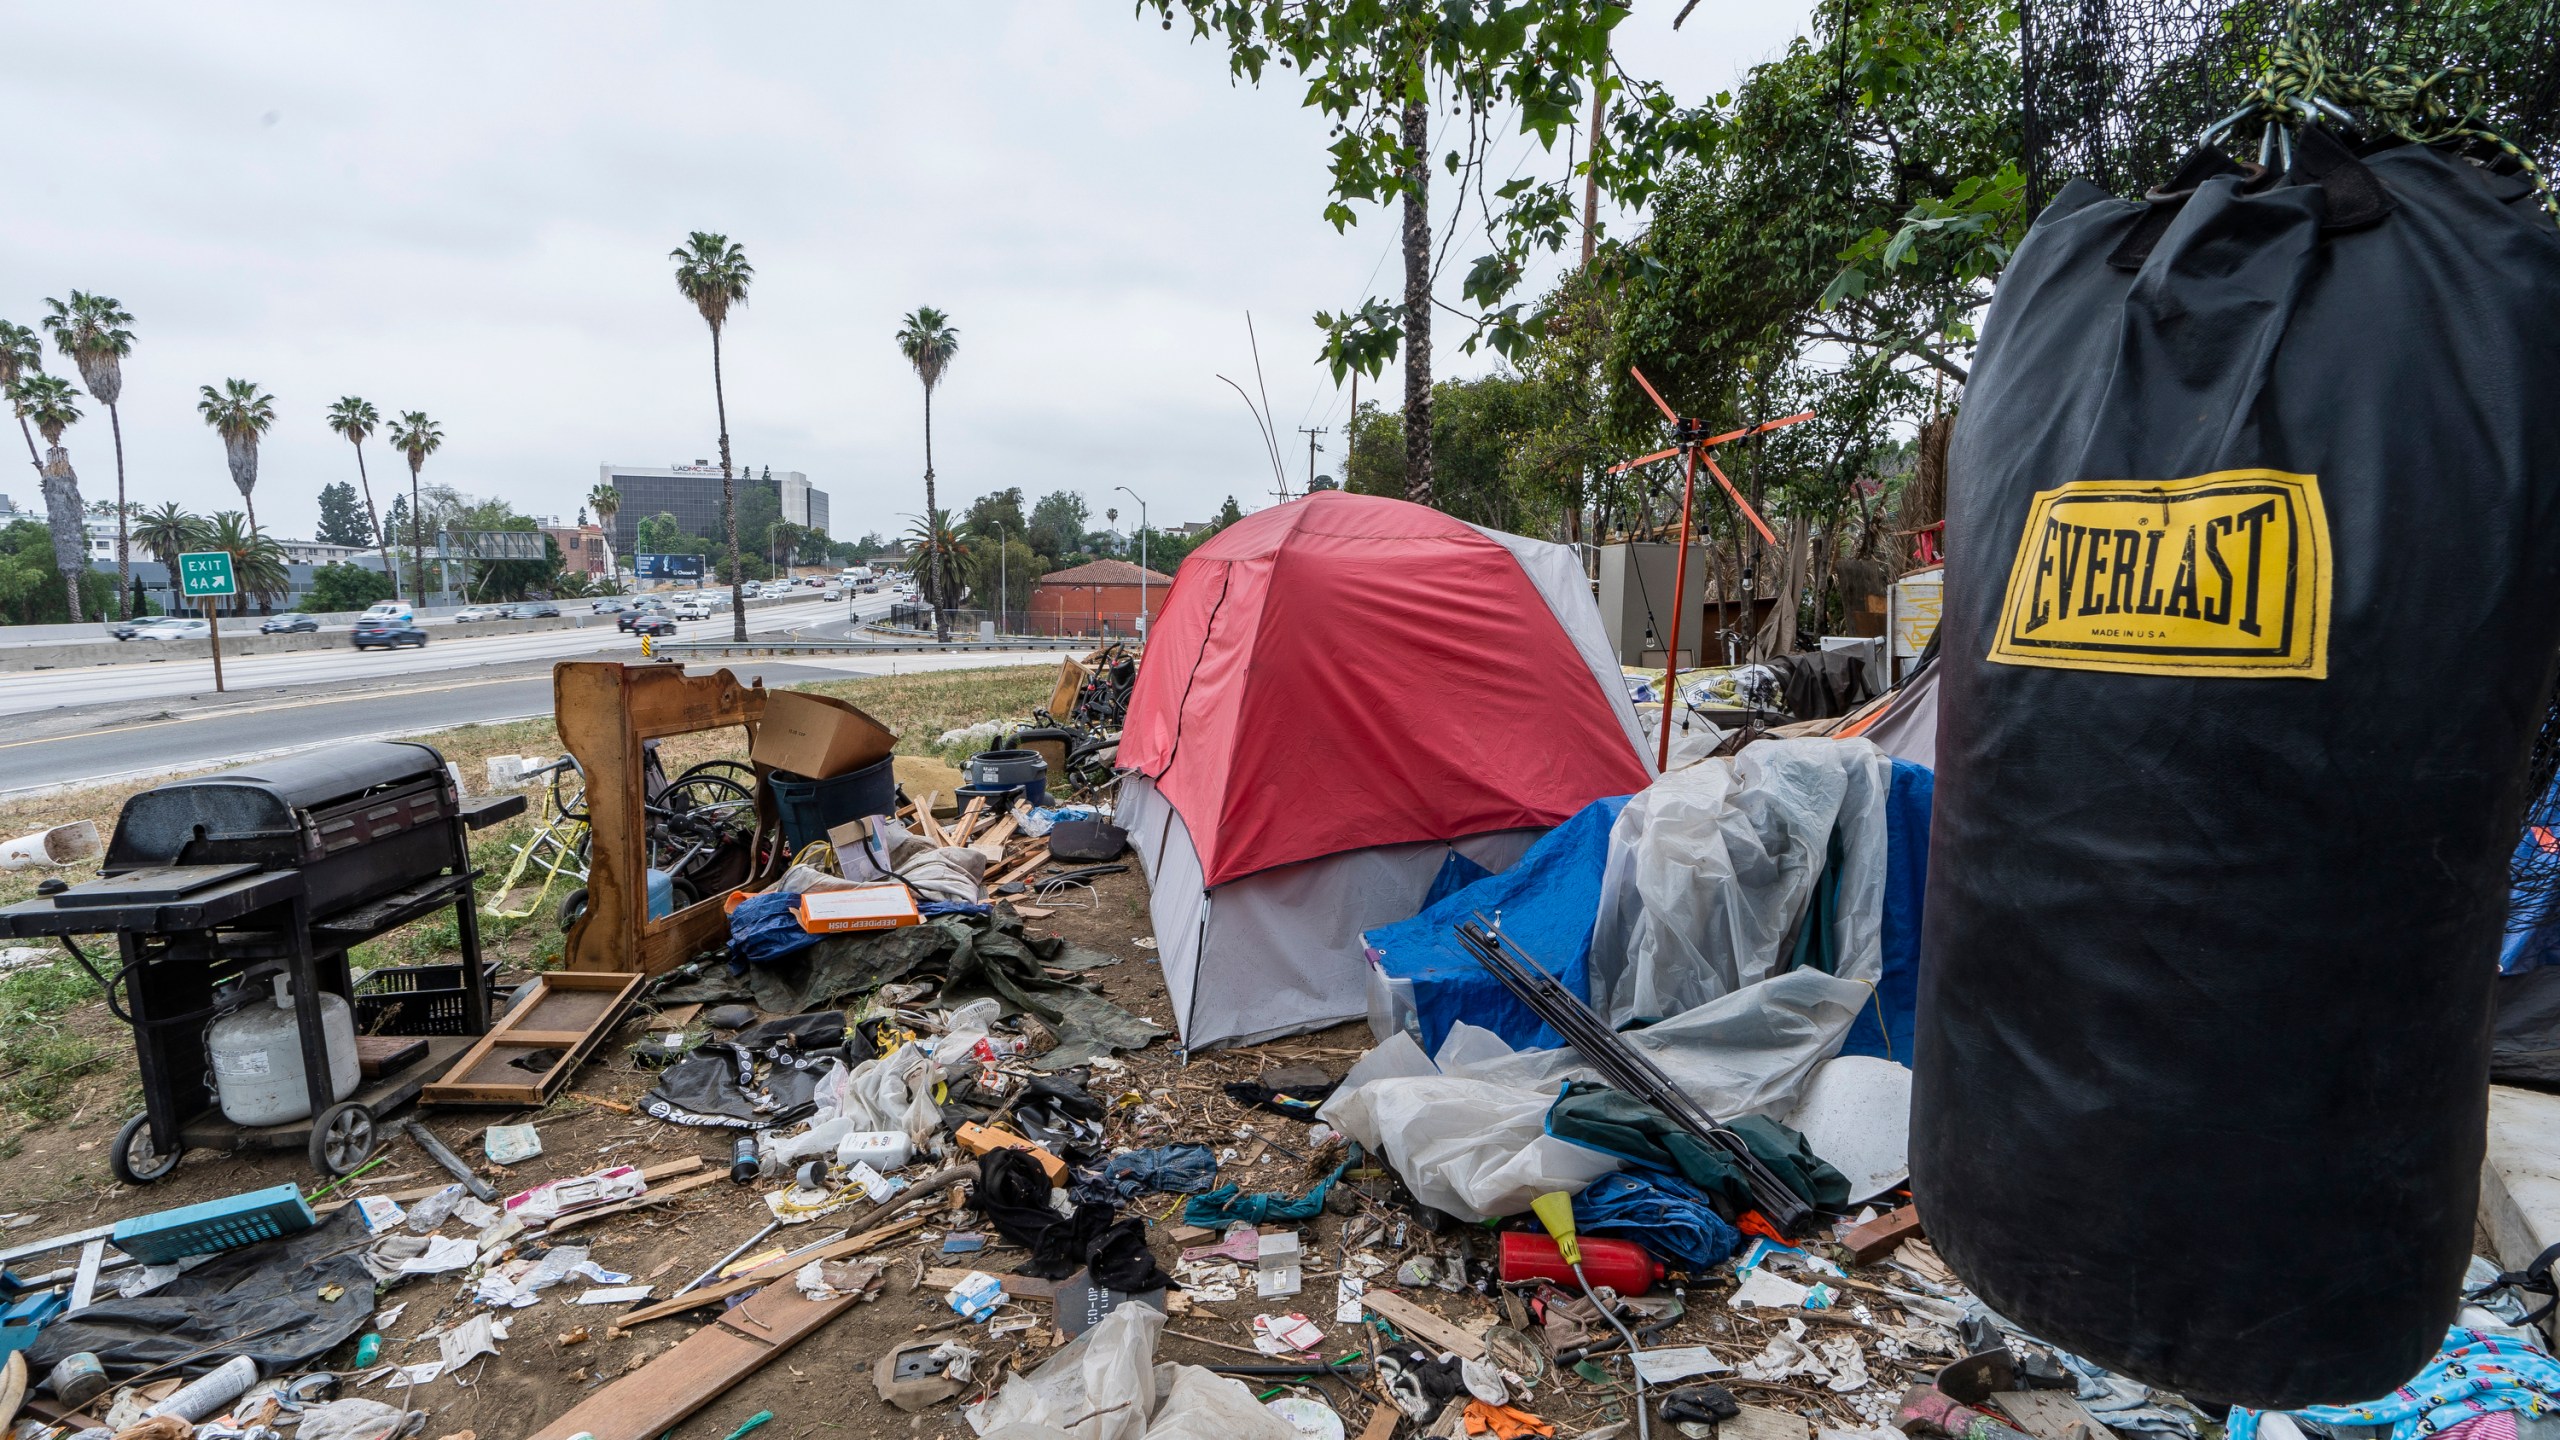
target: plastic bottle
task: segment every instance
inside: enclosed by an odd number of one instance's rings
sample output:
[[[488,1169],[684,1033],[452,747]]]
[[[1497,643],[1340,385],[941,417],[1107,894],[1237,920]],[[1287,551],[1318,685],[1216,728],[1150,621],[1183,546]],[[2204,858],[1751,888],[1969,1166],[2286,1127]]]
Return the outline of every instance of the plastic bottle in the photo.
[[[1667,1274],[1667,1268],[1637,1243],[1582,1235],[1579,1239],[1583,1272],[1593,1286],[1606,1286],[1623,1295],[1642,1295]],[[1576,1284],[1572,1267],[1565,1262],[1555,1240],[1544,1234],[1514,1230],[1500,1235],[1499,1276],[1506,1283],[1545,1278],[1569,1287]]]
[[[147,1419],[171,1414],[194,1424],[220,1413],[255,1384],[259,1376],[255,1361],[246,1355],[233,1358],[172,1394],[144,1414]]]
[[[753,1182],[759,1175],[761,1166],[756,1139],[751,1135],[741,1137],[734,1143],[733,1158],[730,1176],[734,1183],[743,1185]]]
[[[355,1368],[360,1370],[370,1368],[378,1359],[383,1341],[379,1333],[369,1332],[360,1337],[354,1360]]]

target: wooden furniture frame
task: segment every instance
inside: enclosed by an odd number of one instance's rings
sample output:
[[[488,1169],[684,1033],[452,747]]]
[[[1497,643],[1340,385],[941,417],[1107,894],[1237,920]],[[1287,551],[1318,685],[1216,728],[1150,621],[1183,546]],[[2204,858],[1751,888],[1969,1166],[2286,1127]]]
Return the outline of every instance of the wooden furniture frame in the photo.
[[[698,955],[726,933],[723,896],[709,896],[660,920],[647,917],[643,741],[733,726],[745,728],[751,746],[767,700],[761,682],[743,686],[727,668],[695,676],[674,665],[627,666],[616,662],[572,661],[554,666],[555,717],[564,745],[582,769],[591,831],[587,907],[565,938],[565,971],[660,974]],[[779,816],[768,793],[757,786],[758,852],[766,835],[779,832]],[[777,879],[789,860],[776,847],[776,860],[746,882],[758,889]]]

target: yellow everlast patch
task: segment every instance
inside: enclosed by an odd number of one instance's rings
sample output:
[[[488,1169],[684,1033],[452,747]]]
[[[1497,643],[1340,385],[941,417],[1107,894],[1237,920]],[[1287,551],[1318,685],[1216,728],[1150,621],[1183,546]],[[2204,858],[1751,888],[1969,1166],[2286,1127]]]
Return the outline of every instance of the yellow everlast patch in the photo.
[[[2325,678],[2332,573],[2327,526],[2316,477],[2250,468],[2172,481],[2077,481],[2035,494],[2015,557],[1989,659],[1999,663],[2085,670],[2242,678]]]

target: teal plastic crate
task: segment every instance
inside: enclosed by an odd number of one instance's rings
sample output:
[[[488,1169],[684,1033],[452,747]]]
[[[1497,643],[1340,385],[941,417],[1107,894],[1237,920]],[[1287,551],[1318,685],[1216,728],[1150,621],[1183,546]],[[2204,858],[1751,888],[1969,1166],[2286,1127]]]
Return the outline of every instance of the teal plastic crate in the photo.
[[[140,1262],[167,1263],[188,1256],[209,1254],[311,1228],[317,1223],[315,1215],[294,1184],[288,1184],[117,1222],[111,1238],[113,1245]]]

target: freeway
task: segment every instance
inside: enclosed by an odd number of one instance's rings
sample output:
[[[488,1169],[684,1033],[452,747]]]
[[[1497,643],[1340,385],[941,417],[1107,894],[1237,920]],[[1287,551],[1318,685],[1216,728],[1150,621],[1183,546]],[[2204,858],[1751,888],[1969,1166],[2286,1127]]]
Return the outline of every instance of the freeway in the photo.
[[[11,717],[0,746],[0,797],[73,785],[215,767],[357,738],[382,738],[549,714],[553,660],[591,656],[639,662],[637,639],[592,629],[453,641],[416,650],[359,655],[323,652],[257,657],[225,665],[233,694],[211,693],[209,665],[123,666],[0,678],[0,711]],[[733,674],[771,686],[921,670],[1054,663],[1056,651],[816,657],[725,662]],[[815,639],[847,639],[854,627],[842,602],[750,613],[751,630]],[[111,683],[146,668],[156,685],[110,696],[80,695],[83,683]],[[51,685],[51,691],[29,695],[26,680]],[[190,685],[186,670],[203,672]]]

